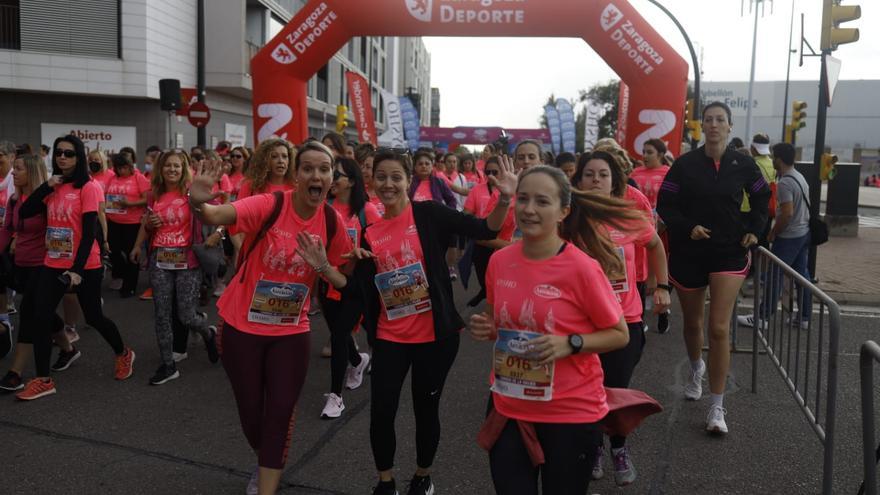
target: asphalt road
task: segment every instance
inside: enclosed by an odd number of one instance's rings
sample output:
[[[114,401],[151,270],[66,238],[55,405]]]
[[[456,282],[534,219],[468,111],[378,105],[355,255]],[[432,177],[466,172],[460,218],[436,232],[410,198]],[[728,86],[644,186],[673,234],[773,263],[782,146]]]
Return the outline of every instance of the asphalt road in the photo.
[[[17,402],[10,396],[0,396],[0,442],[3,446],[0,494],[242,494],[255,461],[240,430],[231,391],[221,366],[209,364],[199,341],[191,342],[189,359],[179,364],[182,378],[155,388],[146,383],[158,363],[150,303],[107,295],[105,308],[138,354],[133,378],[122,383],[112,380],[113,354],[93,329],[81,330],[83,358],[57,377],[58,394],[30,403]],[[709,399],[694,403],[679,399],[688,367],[677,313],[673,312],[671,332],[661,336],[651,330],[643,359],[636,371],[633,384],[662,402],[666,411],[651,418],[629,439],[639,477],[635,484],[621,490],[608,478],[591,484],[590,493],[712,494],[818,493],[821,479],[821,445],[766,355],[759,356],[759,393],[750,393],[751,355],[734,354],[726,405],[731,433],[723,439],[708,436],[702,431]],[[344,395],[347,408],[341,420],[327,421],[318,419],[329,383],[329,361],[317,356],[328,334],[321,318],[315,320],[309,377],[299,405],[296,425],[281,494],[368,494],[376,480],[368,441],[369,383]],[[442,403],[443,434],[433,476],[438,494],[492,494],[486,453],[474,443],[486,404],[490,346],[464,337],[458,358],[449,378]],[[861,477],[861,446],[858,385],[858,345],[868,338],[876,338],[879,320],[871,314],[844,317],[841,335],[840,374],[834,493],[856,493]],[[415,467],[414,436],[411,404],[406,384],[398,420],[397,478],[403,490]],[[742,346],[750,345],[748,332],[742,332]],[[468,296],[460,290],[457,298],[461,307]],[[0,363],[5,372],[8,358]]]

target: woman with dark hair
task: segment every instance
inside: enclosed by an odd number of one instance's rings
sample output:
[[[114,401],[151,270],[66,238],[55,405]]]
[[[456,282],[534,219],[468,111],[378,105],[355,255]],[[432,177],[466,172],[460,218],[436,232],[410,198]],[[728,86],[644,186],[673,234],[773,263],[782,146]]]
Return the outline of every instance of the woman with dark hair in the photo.
[[[670,246],[669,275],[677,290],[683,314],[683,331],[692,373],[684,388],[685,399],[698,400],[702,395],[702,383],[707,367],[702,358],[706,288],[710,290],[708,333],[709,337],[709,383],[712,397],[705,428],[710,433],[725,434],[729,431],[724,418],[723,398],[730,361],[729,334],[730,321],[738,293],[750,268],[749,248],[757,243],[767,221],[770,189],[759,168],[751,156],[730,149],[727,144],[732,127],[731,110],[725,103],[715,101],[709,104],[702,110],[702,128],[705,139],[704,145],[681,156],[673,163],[660,189],[657,210],[668,229]],[[745,191],[750,194],[751,211],[746,218],[741,215],[740,209]]]
[[[328,419],[338,418],[345,408],[342,398],[343,385],[352,391],[361,385],[364,373],[369,364],[370,356],[366,353],[359,353],[351,333],[358,327],[363,312],[362,301],[356,298],[347,298],[343,301],[339,292],[329,287],[319,287],[318,294],[331,335],[331,385],[321,417]],[[345,222],[344,227],[354,246],[358,248],[363,229],[379,220],[381,216],[373,204],[367,202],[364,184],[360,168],[356,161],[345,157],[336,159],[333,180],[329,193],[327,202],[341,215]]]
[[[414,168],[410,170],[412,177],[408,192],[408,198],[412,201],[433,201],[444,204],[449,207],[455,209],[456,207],[456,200],[451,190],[445,181],[434,174],[434,157],[430,152],[424,151],[418,151],[412,159],[414,163]],[[376,162],[374,158],[374,170]]]
[[[139,271],[139,264],[129,261],[129,254],[134,246],[145,209],[147,193],[150,189],[149,180],[142,174],[137,172],[128,154],[118,153],[112,157],[114,175],[108,182],[105,196],[106,200],[105,209],[107,221],[108,235],[107,240],[109,245],[113,279],[109,287],[119,291],[120,297],[125,298],[133,296],[137,287]]]
[[[514,165],[517,171],[527,169],[533,166],[541,165],[543,160],[542,153],[542,142],[532,139],[526,139],[519,142],[514,149]]]
[[[234,201],[238,198],[240,191],[242,182],[245,177],[244,174],[248,167],[251,156],[250,152],[244,146],[235,146],[230,153],[229,157],[232,168],[231,172],[228,177],[232,190],[230,201]]]
[[[341,134],[334,132],[328,132],[321,138],[321,143],[328,147],[333,153],[335,158],[346,156],[346,144],[345,139]]]
[[[570,181],[575,174],[577,166],[577,159],[573,153],[567,152],[562,152],[555,157],[555,167],[563,171]]]
[[[37,289],[40,296],[36,304],[37,321],[34,331],[34,352],[37,374],[17,396],[21,400],[31,400],[56,392],[55,385],[49,374],[49,364],[52,349],[51,336],[57,325],[56,309],[65,292],[72,291],[76,293],[87,324],[96,329],[116,354],[114,375],[117,380],[125,380],[132,375],[135,353],[124,344],[116,324],[103,314],[101,299],[101,283],[103,276],[99,247],[96,242],[97,216],[100,201],[103,195],[101,187],[89,177],[84,145],[77,136],[68,135],[56,139],[53,145],[53,176],[39,187],[23,202],[19,216],[25,220],[42,213],[47,215],[46,252],[43,269],[38,276]]]

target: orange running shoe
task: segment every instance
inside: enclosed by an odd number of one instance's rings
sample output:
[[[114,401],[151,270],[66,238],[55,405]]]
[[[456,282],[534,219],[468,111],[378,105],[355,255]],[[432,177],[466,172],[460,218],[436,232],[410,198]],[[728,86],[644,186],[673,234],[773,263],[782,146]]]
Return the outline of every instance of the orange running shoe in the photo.
[[[36,378],[31,380],[30,380],[22,391],[16,394],[17,399],[22,400],[33,400],[56,393],[56,390],[53,379],[49,378],[44,381],[43,379]]]
[[[151,288],[147,288],[139,297],[140,300],[153,300],[153,289]]]
[[[122,355],[116,357],[115,366],[115,380],[124,380],[130,377],[133,372],[133,363],[135,360],[135,354],[133,350],[127,347]]]

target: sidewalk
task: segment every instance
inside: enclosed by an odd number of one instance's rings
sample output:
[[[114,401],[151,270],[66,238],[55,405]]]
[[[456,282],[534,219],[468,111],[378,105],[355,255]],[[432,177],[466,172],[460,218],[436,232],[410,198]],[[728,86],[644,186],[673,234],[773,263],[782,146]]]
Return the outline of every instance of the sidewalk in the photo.
[[[860,227],[858,237],[831,237],[827,243],[818,247],[817,262],[818,286],[840,305],[859,305],[880,306],[880,263],[877,262],[880,255],[880,228],[872,228]]]
[[[859,188],[859,202],[858,200],[859,207],[880,208],[880,188],[861,186]],[[826,203],[827,193],[827,182],[822,183],[821,197],[822,203]]]

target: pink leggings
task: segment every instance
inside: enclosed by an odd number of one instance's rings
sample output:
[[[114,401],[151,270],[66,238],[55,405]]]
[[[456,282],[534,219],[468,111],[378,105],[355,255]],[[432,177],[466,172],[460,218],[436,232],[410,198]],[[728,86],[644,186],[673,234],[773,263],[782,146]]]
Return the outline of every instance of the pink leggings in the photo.
[[[311,342],[310,333],[273,337],[250,334],[238,330],[226,323],[223,328],[222,363],[232,386],[238,408],[241,425],[250,446],[257,453],[259,466],[274,469],[282,469],[286,463],[295,417],[295,408],[307,374]]]

